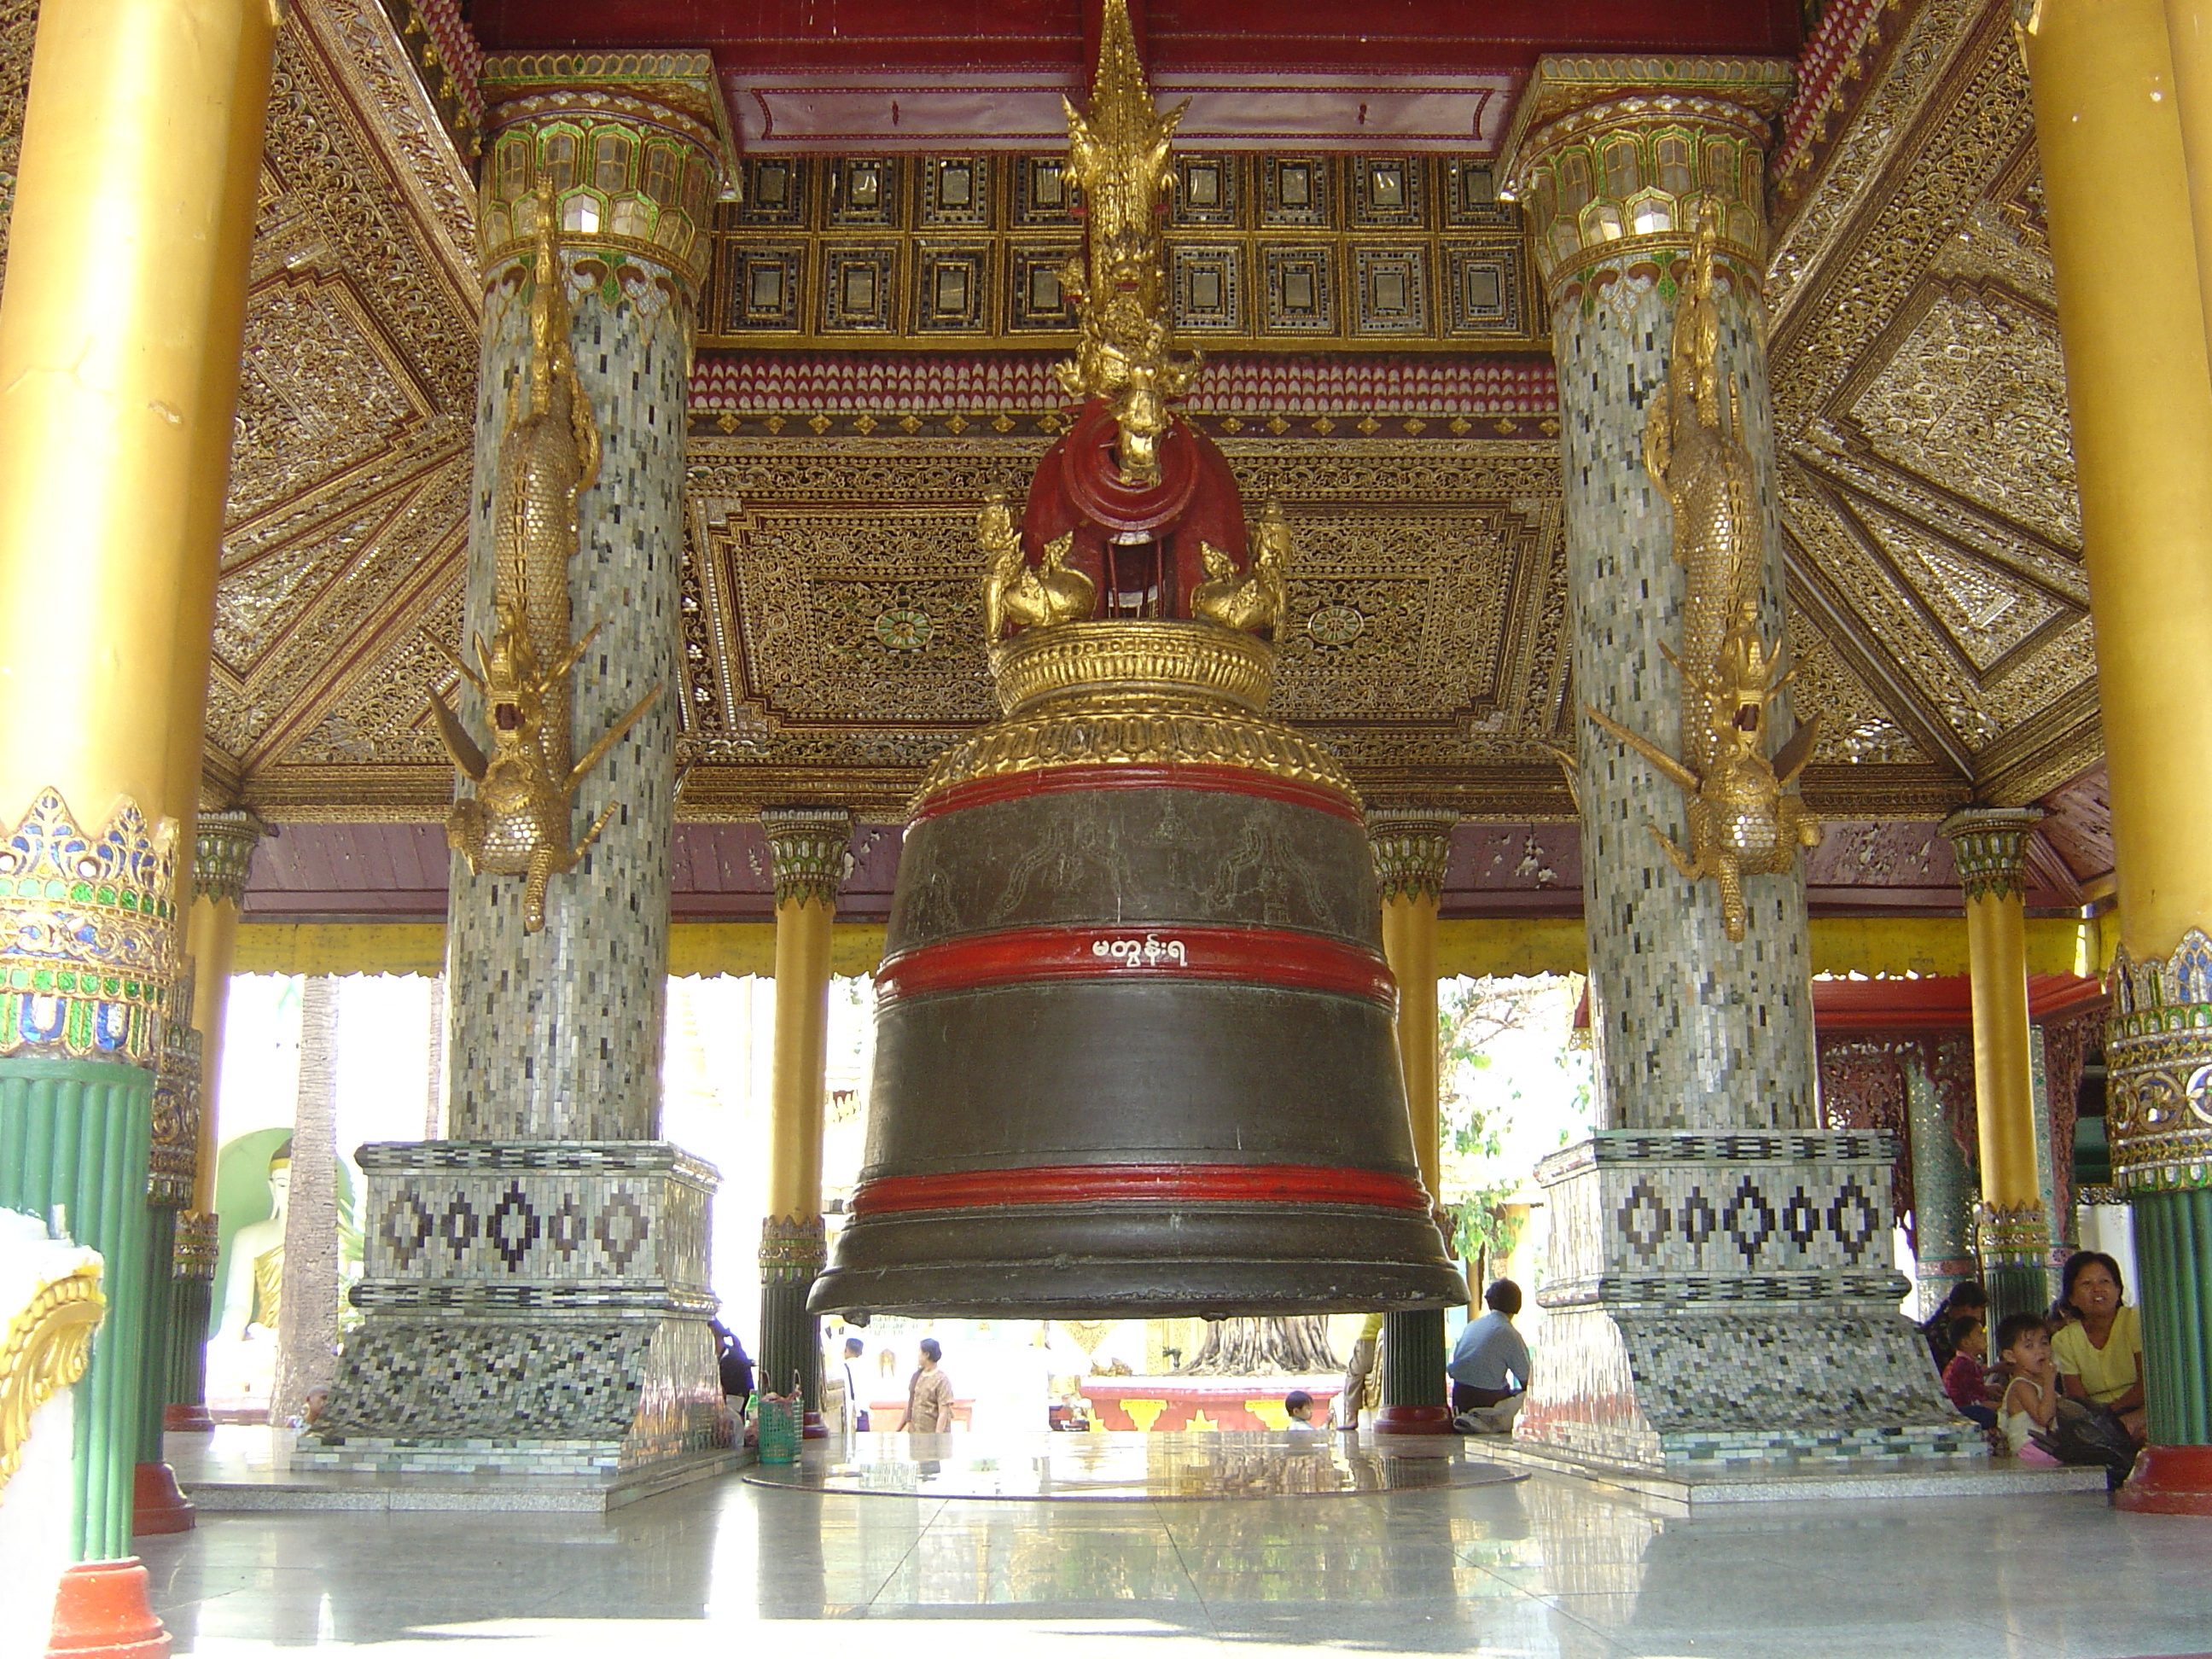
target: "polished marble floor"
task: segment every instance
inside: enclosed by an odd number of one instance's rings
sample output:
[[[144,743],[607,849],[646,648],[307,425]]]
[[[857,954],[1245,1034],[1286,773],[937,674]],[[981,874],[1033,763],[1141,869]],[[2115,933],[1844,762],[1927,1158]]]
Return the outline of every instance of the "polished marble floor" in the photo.
[[[1310,1498],[1330,1501],[1349,1494],[1471,1487],[1526,1480],[1528,1471],[1480,1455],[1497,1441],[1448,1435],[1356,1438],[1349,1434],[1233,1432],[1003,1434],[1000,1435],[872,1433],[811,1445],[798,1464],[761,1462],[744,1473],[748,1483],[828,1493],[954,1499],[984,1498],[1106,1503]]]
[[[2212,1521],[2116,1514],[2099,1495],[1734,1506],[1720,1518],[1674,1519],[1554,1474],[1506,1486],[1328,1498],[1066,1504],[810,1493],[720,1479],[605,1516],[307,1512],[210,1516],[194,1534],[140,1541],[179,1654],[229,1656],[308,1646],[362,1649],[364,1659],[673,1659],[777,1652],[1174,1659],[1307,1652],[1525,1656],[1730,1656],[1734,1659],[1948,1658],[2128,1659],[2212,1651]]]

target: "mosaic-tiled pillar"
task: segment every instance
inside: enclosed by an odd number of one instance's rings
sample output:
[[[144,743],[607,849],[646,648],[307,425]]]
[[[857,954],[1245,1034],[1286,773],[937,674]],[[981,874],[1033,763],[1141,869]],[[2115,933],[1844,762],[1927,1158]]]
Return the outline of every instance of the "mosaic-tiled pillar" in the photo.
[[[851,813],[842,808],[781,807],[763,809],[759,819],[769,848],[775,897],[776,946],[769,1164],[769,1194],[761,1240],[762,1316],[757,1375],[762,1389],[783,1395],[797,1385],[811,1433],[821,1433],[819,1321],[805,1309],[808,1293],[826,1262],[821,1172],[832,926],[838,893],[850,869]]]
[[[2191,185],[2175,86],[2172,40],[2160,0],[2045,0],[2014,10],[2033,94],[2098,658],[2100,700],[2116,858],[2120,939],[2105,1048],[2112,1182],[2131,1199],[2150,1443],[2118,1498],[2122,1507],[2212,1513],[2212,839],[2205,834],[2202,757],[2212,750],[2212,709],[2191,670],[2212,653],[2212,386],[2191,228]]]
[[[1395,807],[1370,811],[1366,823],[1382,907],[1382,943],[1400,996],[1396,1032],[1416,1156],[1425,1183],[1442,1224],[1437,969],[1438,918],[1456,813],[1449,809]],[[1382,1406],[1376,1421],[1378,1432],[1446,1432],[1449,1426],[1443,1310],[1437,1309],[1386,1314],[1382,1349]]]
[[[1922,1063],[1908,1055],[1904,1060],[1911,1152],[1917,1292],[1919,1317],[1925,1319],[1944,1304],[1954,1285],[1978,1277],[1973,1249],[1974,1178],[1965,1152],[1953,1132],[1936,1088]]]
[[[1545,1348],[1520,1433],[1577,1451],[1642,1462],[1953,1449],[1959,1437],[1910,1328],[1894,1310],[1906,1286],[1890,1264],[1889,1141],[1879,1134],[1820,1132],[1817,1121],[1807,916],[1801,872],[1743,876],[1739,910],[1716,880],[1681,874],[1659,836],[1693,849],[1685,789],[1620,732],[1674,758],[1721,752],[1670,650],[1701,676],[1746,671],[1741,605],[1761,652],[1784,648],[1785,570],[1773,499],[1771,412],[1763,334],[1765,157],[1773,118],[1790,94],[1792,65],[1759,59],[1546,58],[1527,83],[1509,129],[1504,161],[1548,295],[1560,392],[1574,681],[1585,715],[1577,767],[1601,1133],[1540,1166],[1553,1210]],[[1669,489],[1702,516],[1680,527],[1730,574],[1693,607]],[[1823,1362],[1775,1380],[1765,1358],[1815,1327],[1834,1333]],[[1772,757],[1792,727],[1785,692],[1769,704],[1762,752]]]
[[[210,1432],[216,1426],[205,1404],[206,1345],[211,1331],[219,1235],[214,1206],[218,1152],[221,1061],[239,920],[252,859],[269,828],[249,810],[203,811],[197,816],[192,874],[194,891],[185,941],[191,974],[191,1026],[198,1039],[197,1070],[189,1079],[198,1094],[197,1133],[190,1203],[176,1217],[169,1273],[173,1350],[163,1426],[169,1432]]]
[[[264,0],[202,0],[194,5],[56,3],[41,10],[11,198],[7,283],[0,316],[0,1206],[46,1218],[102,1255],[106,1309],[76,1403],[75,1497],[70,1547],[83,1560],[128,1553],[149,1370],[149,1147],[180,928],[175,889],[180,837],[195,806],[221,520],[276,17]]]
[[[2048,1144],[2047,1106],[2039,1133],[2033,1079],[2025,931],[2027,843],[2042,814],[2039,809],[1973,809],[1954,814],[1942,824],[1942,834],[1952,842],[1964,891],[1972,986],[1980,1196],[1976,1215],[1977,1244],[1993,1319],[2045,1310],[2050,1299],[2048,1269],[2052,1230],[2037,1146]]]
[[[720,90],[703,56],[651,53],[610,57],[538,54],[489,58],[479,219],[483,295],[474,507],[464,629],[468,639],[493,636],[503,465],[545,465],[541,450],[507,444],[538,383],[571,373],[550,331],[566,309],[568,352],[587,416],[559,410],[589,435],[575,502],[565,622],[577,641],[596,629],[546,717],[568,721],[568,752],[580,757],[658,686],[660,695],[582,777],[570,805],[571,836],[605,818],[595,843],[547,884],[541,927],[526,903],[526,878],[454,865],[448,925],[449,1139],[362,1148],[368,1185],[364,1275],[353,1297],[368,1317],[349,1339],[322,1431],[301,1455],[319,1468],[611,1469],[713,1449],[728,1439],[711,1334],[705,1237],[712,1169],[658,1138],[680,674],[678,625],[688,374],[708,247],[702,236],[721,164]],[[550,203],[565,307],[538,296],[540,202]],[[559,618],[558,596],[529,588],[525,613],[533,638]],[[484,731],[483,697],[462,696],[460,722]]]

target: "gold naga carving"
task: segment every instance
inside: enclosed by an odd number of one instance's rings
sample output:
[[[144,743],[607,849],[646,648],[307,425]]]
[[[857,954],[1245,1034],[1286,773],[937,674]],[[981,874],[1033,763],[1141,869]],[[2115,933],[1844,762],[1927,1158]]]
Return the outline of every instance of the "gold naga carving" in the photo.
[[[1161,208],[1172,182],[1171,141],[1189,100],[1162,114],[1154,105],[1138,57],[1125,0],[1109,0],[1103,16],[1100,53],[1087,116],[1063,97],[1070,141],[1068,176],[1079,191],[1088,222],[1088,265],[1079,256],[1062,268],[1061,285],[1079,318],[1077,356],[1054,368],[1064,391],[1079,402],[1096,396],[1109,402],[1119,428],[1121,467],[1129,477],[1149,483],[1159,481],[1158,442],[1169,428],[1170,400],[1184,396],[1195,380],[1200,359],[1176,354],[1166,304]]]
[[[986,561],[984,602],[987,644],[997,644],[1006,629],[1049,626],[1061,622],[1089,620],[1096,607],[1096,586],[1082,572],[1066,568],[1065,562],[1073,545],[1072,532],[1046,544],[1041,568],[1025,562],[1020,532],[1003,489],[988,492],[977,520],[977,539]]]
[[[1229,554],[1208,543],[1200,544],[1209,578],[1192,590],[1193,613],[1226,627],[1256,633],[1273,640],[1288,605],[1287,569],[1293,537],[1280,503],[1271,497],[1264,503],[1257,522],[1248,530],[1248,570],[1240,576]]]
[[[12,1316],[0,1347],[0,1487],[3,1487],[20,1467],[33,1417],[48,1399],[82,1379],[88,1364],[91,1335],[106,1310],[97,1263],[88,1262],[40,1286],[27,1304]]]
[[[574,362],[550,189],[540,189],[531,307],[531,351],[526,386],[501,442],[494,490],[495,631],[489,642],[476,635],[474,666],[440,641],[434,641],[485,701],[489,713],[491,751],[489,757],[434,688],[427,697],[453,763],[477,790],[455,802],[447,819],[447,841],[476,873],[525,875],[524,929],[542,931],[550,878],[576,867],[618,805],[611,801],[572,846],[572,801],[581,781],[662,695],[658,682],[578,760],[571,763],[570,678],[599,627],[572,641],[568,568],[579,546],[578,497],[597,482],[600,457],[599,434]]]
[[[1716,880],[1720,889],[1725,933],[1731,941],[1745,937],[1747,917],[1743,877],[1790,872],[1801,850],[1820,842],[1820,823],[1790,787],[1814,751],[1820,719],[1802,722],[1771,760],[1765,750],[1771,705],[1795,677],[1759,640],[1758,591],[1763,563],[1761,519],[1740,398],[1729,396],[1718,372],[1719,312],[1713,295],[1715,214],[1707,203],[1693,247],[1691,276],[1674,316],[1665,390],[1647,419],[1643,447],[1645,467],[1673,510],[1673,556],[1686,572],[1680,652],[1661,647],[1683,679],[1682,756],[1679,759],[1585,703],[1590,720],[1642,755],[1687,795],[1690,848],[1686,854],[1653,823],[1646,826],[1685,878]]]

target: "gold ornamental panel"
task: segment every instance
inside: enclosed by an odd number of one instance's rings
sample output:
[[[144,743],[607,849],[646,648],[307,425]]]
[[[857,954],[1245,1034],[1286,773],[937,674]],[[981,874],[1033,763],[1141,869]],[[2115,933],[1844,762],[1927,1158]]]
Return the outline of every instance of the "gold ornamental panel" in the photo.
[[[1501,155],[1509,191],[1524,208],[1530,250],[1544,283],[1556,297],[1584,269],[1601,261],[1644,255],[1664,266],[1689,248],[1706,205],[1717,213],[1717,247],[1723,264],[1755,288],[1763,271],[1766,244],[1765,167],[1771,126],[1794,85],[1794,66],[1778,59],[1669,59],[1545,58],[1523,89]]]
[[[497,55],[485,62],[482,78],[489,104],[478,238],[484,271],[530,254],[541,194],[550,189],[563,245],[648,260],[678,273],[696,294],[712,262],[706,231],[728,172],[722,106],[711,63],[703,54]]]
[[[97,1262],[89,1262],[41,1286],[25,1307],[15,1314],[0,1344],[0,1489],[19,1468],[36,1412],[55,1394],[81,1380],[88,1363],[91,1336],[106,1310]]]
[[[1078,622],[1030,630],[994,647],[990,663],[1002,707],[1009,715],[1027,713],[1042,704],[1112,692],[1157,696],[1193,696],[1223,700],[1255,714],[1263,711],[1272,687],[1275,652],[1253,635],[1206,623],[1146,622]]]

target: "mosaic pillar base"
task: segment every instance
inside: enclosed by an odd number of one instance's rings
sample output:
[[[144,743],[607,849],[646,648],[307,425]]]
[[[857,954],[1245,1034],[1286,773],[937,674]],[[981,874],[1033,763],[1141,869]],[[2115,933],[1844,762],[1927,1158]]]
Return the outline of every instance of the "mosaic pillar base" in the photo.
[[[1552,1156],[1537,1170],[1553,1213],[1547,1279],[1537,1299],[1548,1313],[1519,1437],[1611,1462],[1651,1467],[1875,1457],[1987,1455],[1979,1431],[1946,1401],[1917,1330],[1895,1310],[1907,1283],[1891,1266],[1890,1144],[1884,1136],[1847,1133],[1664,1134],[1609,1132]]]
[[[371,1144],[357,1155],[368,1182],[364,1276],[351,1294],[366,1319],[347,1339],[325,1416],[294,1453],[300,1467],[390,1473],[602,1474],[726,1448],[732,1440],[708,1322],[718,1305],[707,1284],[708,1200],[720,1178],[713,1167],[665,1142],[441,1142]]]

